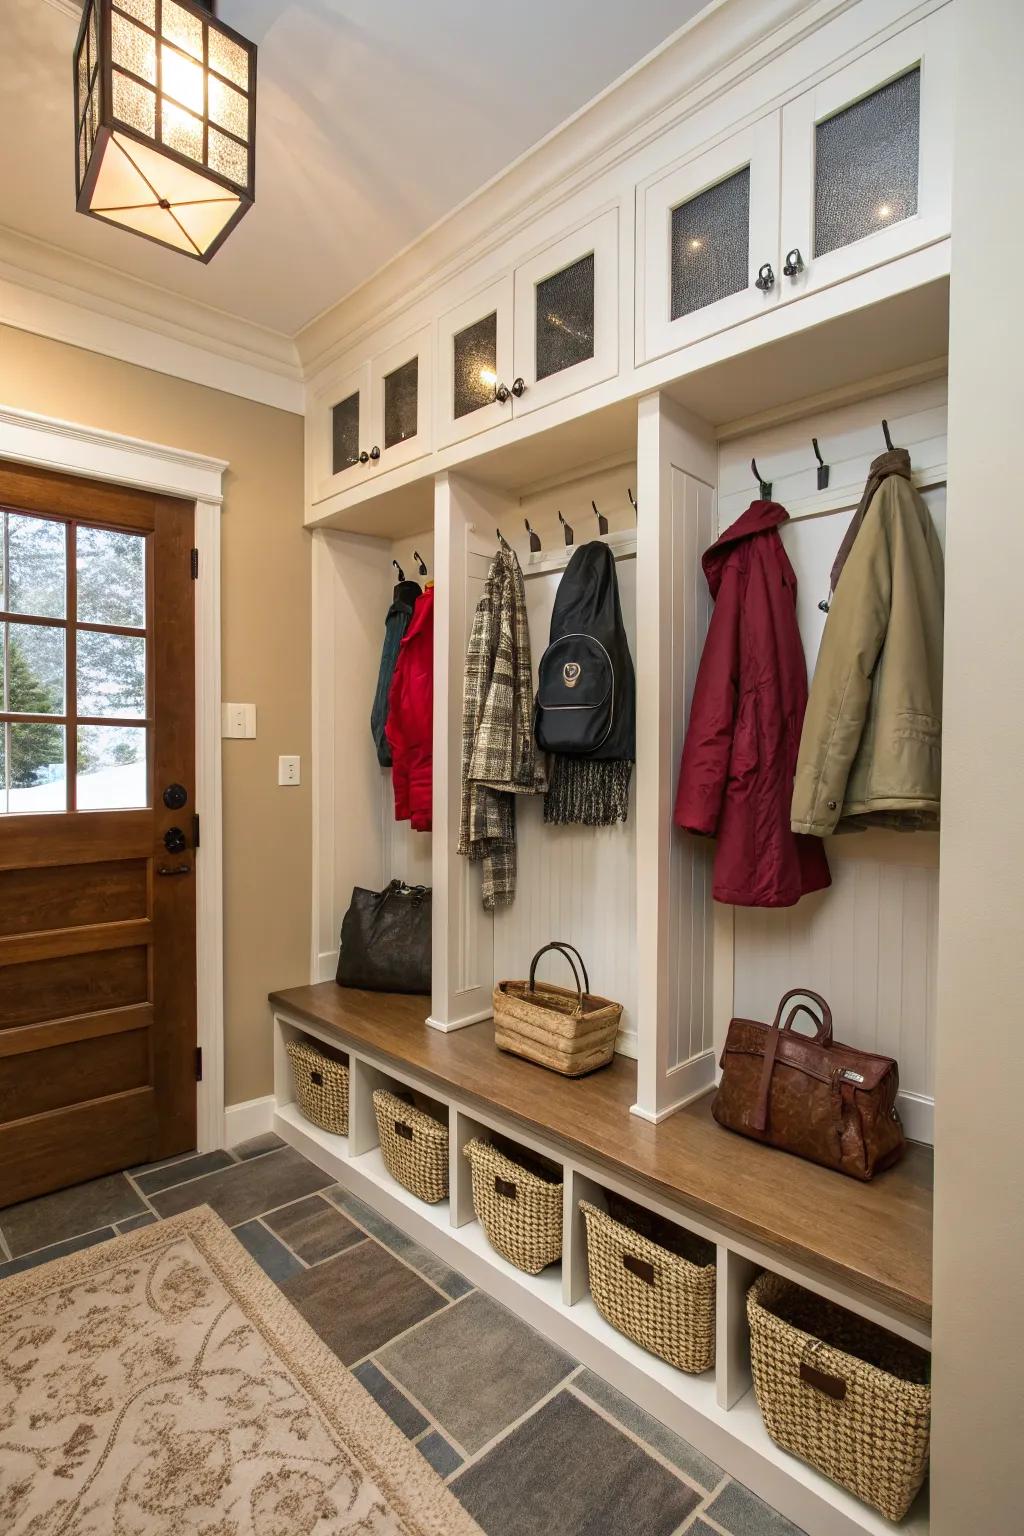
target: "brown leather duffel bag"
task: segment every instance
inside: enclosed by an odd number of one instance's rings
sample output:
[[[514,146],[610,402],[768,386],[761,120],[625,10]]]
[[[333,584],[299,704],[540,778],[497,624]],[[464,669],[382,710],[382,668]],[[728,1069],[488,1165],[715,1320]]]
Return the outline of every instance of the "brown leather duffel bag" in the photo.
[[[895,1106],[899,1069],[894,1059],[858,1050],[833,1040],[831,1011],[823,998],[807,989],[795,989],[782,996],[773,1025],[735,1017],[731,1022],[721,1060],[722,1078],[711,1111],[721,1126],[865,1181],[896,1162],[904,1150],[904,1132]],[[817,1026],[814,1039],[793,1032],[793,1020],[804,1011]],[[806,1002],[796,1002],[782,1022],[783,1009],[793,998],[811,999],[821,1010],[820,1021]]]

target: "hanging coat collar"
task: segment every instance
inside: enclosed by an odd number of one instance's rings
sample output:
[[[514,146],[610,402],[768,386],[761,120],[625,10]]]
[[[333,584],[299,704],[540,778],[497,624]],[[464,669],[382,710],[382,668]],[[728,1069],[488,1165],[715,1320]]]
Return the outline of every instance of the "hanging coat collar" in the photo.
[[[833,565],[830,577],[830,590],[835,593],[842,571],[875,494],[886,478],[896,475],[911,481],[912,477],[910,454],[905,448],[893,448],[882,453],[872,461],[860,502],[849,525]]]
[[[753,501],[746,511],[706,550],[702,558],[702,565],[712,597],[717,597],[727,559],[735,546],[755,536],[771,532],[790,517],[787,510],[777,502],[757,499]]]

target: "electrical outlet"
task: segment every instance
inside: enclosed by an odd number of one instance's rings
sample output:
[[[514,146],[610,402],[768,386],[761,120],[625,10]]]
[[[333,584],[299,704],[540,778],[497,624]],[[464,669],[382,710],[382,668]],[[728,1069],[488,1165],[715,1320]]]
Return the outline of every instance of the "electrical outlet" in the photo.
[[[283,786],[296,786],[300,784],[300,756],[281,755],[278,761],[278,785]]]
[[[222,737],[230,739],[234,738],[251,739],[256,737],[256,704],[236,703],[222,703]]]

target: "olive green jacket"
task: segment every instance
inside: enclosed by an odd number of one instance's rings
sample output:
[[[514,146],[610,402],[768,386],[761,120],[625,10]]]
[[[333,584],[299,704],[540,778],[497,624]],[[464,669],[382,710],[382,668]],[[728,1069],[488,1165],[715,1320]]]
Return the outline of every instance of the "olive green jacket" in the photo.
[[[869,824],[907,829],[938,826],[940,797],[943,612],[943,556],[930,514],[910,480],[891,473],[875,490],[841,572],[828,615],[810,691],[799,752],[792,806],[792,831],[820,836]]]

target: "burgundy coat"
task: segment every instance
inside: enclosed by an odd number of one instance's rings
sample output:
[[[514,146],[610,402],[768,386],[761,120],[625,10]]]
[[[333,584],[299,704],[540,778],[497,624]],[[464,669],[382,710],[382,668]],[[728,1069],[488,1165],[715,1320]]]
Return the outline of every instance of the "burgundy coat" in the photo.
[[[712,895],[720,902],[745,906],[774,907],[794,905],[803,894],[829,886],[831,880],[822,841],[791,832],[790,812],[796,763],[808,691],[805,660],[796,619],[796,578],[776,528],[789,517],[781,504],[757,500],[704,554],[702,564],[715,605],[697,677],[682,758],[675,812],[676,824],[694,833],[717,836]]]

